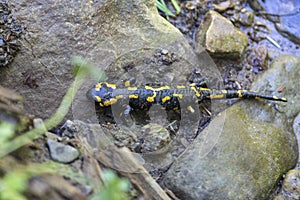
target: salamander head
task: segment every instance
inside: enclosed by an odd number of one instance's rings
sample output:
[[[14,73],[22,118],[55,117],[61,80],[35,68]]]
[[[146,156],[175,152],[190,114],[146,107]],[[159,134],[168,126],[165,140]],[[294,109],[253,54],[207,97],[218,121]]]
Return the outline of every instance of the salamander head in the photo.
[[[96,85],[90,90],[89,89],[87,96],[97,103],[102,107],[109,106],[114,103],[116,102],[116,100],[113,95],[113,91],[117,88],[116,87],[114,84],[110,84],[105,82],[101,82]]]

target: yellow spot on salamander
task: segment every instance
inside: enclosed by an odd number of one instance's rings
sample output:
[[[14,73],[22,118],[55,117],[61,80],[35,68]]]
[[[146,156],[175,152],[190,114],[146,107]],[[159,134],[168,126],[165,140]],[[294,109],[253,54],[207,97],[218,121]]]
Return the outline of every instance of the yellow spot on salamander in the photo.
[[[238,90],[237,92],[238,94],[238,98],[242,98],[243,97],[242,92],[242,90]]]
[[[172,98],[169,96],[164,96],[166,97],[162,98],[162,102],[165,103],[165,102],[170,100]]]
[[[210,91],[210,89],[208,88],[200,88],[200,91]]]
[[[150,96],[152,97],[147,97],[147,101],[150,102],[154,102],[154,96]],[[156,96],[156,95],[155,94],[155,96]]]
[[[196,93],[194,94],[198,97],[202,96],[200,94],[195,87],[191,87],[191,89]]]
[[[238,95],[238,98],[242,98],[243,96],[242,92],[243,93],[248,91],[246,90],[239,90],[237,91]]]
[[[108,101],[104,102],[104,106],[108,106],[113,104],[117,102],[117,99],[113,98]]]
[[[106,83],[107,87],[109,87],[115,89],[116,89],[116,84],[112,84]]]
[[[178,84],[177,89],[182,89],[187,88],[185,86],[179,85]]]
[[[106,101],[105,103],[104,101],[104,106],[108,106],[111,105],[110,101]]]
[[[95,97],[97,100],[97,102],[101,102],[101,98],[99,96],[95,96]]]
[[[124,85],[126,86],[124,87],[129,87],[130,85],[130,81],[126,80],[128,81],[125,81]]]
[[[114,98],[113,98],[111,99],[110,100],[111,104],[112,104],[116,103],[118,99]]]
[[[155,90],[150,86],[145,86],[145,89],[151,90]]]
[[[119,99],[123,98],[123,95],[119,95],[114,98]]]
[[[197,85],[194,83],[189,84],[190,87],[195,87]]]
[[[148,99],[145,99],[149,102],[154,102],[155,101],[156,93],[155,89],[149,86],[145,86],[145,89],[153,91],[153,95],[146,98]]]
[[[196,112],[195,111],[192,107],[193,106],[188,106],[187,109],[188,110],[192,113]]]
[[[135,94],[131,94],[130,96],[129,94],[129,98],[133,99],[137,99],[138,97],[139,96]]]
[[[183,98],[183,94],[179,94],[175,93],[174,92],[173,97],[179,97],[181,100]]]
[[[153,89],[156,91],[165,90],[167,90],[171,88],[168,86],[163,86],[161,87]]]
[[[135,87],[128,87],[127,90],[134,91],[132,90],[137,90],[139,88]]]
[[[276,100],[280,99],[276,96],[273,96],[274,101],[275,100]]]
[[[102,83],[98,83],[95,87],[96,91],[99,91],[102,85],[100,84]]]
[[[224,98],[224,94],[212,94],[214,95],[210,95],[210,99],[220,99]]]
[[[281,98],[282,101],[287,102],[287,98]]]
[[[227,93],[227,90],[221,90],[222,93],[225,94]]]

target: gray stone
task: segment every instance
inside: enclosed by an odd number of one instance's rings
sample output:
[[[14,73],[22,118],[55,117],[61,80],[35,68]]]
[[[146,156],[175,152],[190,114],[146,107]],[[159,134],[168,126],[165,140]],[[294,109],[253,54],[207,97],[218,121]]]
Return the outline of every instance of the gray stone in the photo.
[[[235,4],[230,0],[226,0],[228,1],[224,1],[217,4],[213,4],[214,11],[215,10],[218,12],[223,12],[229,9],[231,9],[235,7]]]
[[[166,186],[182,199],[269,199],[274,187],[283,174],[296,165],[298,154],[298,150],[297,141],[292,129],[292,123],[294,118],[299,112],[300,107],[297,89],[299,86],[299,58],[292,56],[281,56],[273,63],[271,68],[262,75],[253,86],[251,90],[287,97],[289,101],[288,103],[276,103],[269,101],[263,101],[245,100],[238,103],[229,108],[214,118],[209,125],[195,140],[194,142],[173,165],[168,172],[165,181]],[[216,140],[218,141],[213,148],[205,149],[209,144]],[[277,92],[280,86],[287,87],[279,94]],[[212,138],[211,135],[220,135],[221,136]],[[203,151],[208,152],[203,155]]]
[[[247,26],[251,26],[253,24],[254,20],[254,14],[252,12],[248,11],[243,11],[245,12],[241,12],[239,16],[239,21],[242,25]]]
[[[214,11],[210,11],[206,13],[206,14],[201,24],[198,29],[197,34],[197,43],[200,47],[199,51],[202,51],[202,46],[204,46],[207,51],[214,57],[221,57],[232,58],[234,59],[239,58],[243,55],[248,43],[247,35],[238,29],[234,27],[234,25],[227,19],[218,13]]]
[[[83,122],[79,120],[74,120],[73,125],[77,127],[73,133],[72,131],[73,136],[77,139],[80,138],[84,138],[89,145],[93,148],[100,149],[104,149],[108,146],[113,145],[114,143],[113,137],[109,134],[105,133],[102,128],[99,124],[88,124]]]
[[[282,199],[284,199],[295,200],[300,199],[300,171],[298,170],[290,170],[286,175],[286,176],[283,182],[281,192],[274,198],[278,200],[282,197]]]
[[[141,150],[143,153],[148,152],[157,151],[157,150],[162,148],[170,143],[171,139],[170,134],[167,129],[159,124],[151,123],[142,127],[142,133],[144,142],[142,146],[142,150]]]
[[[80,154],[78,150],[76,148],[69,146],[71,145],[66,145],[55,141],[51,139],[49,139],[48,138],[47,143],[50,153],[52,159],[58,162],[65,163],[69,163],[73,161],[78,158]]]

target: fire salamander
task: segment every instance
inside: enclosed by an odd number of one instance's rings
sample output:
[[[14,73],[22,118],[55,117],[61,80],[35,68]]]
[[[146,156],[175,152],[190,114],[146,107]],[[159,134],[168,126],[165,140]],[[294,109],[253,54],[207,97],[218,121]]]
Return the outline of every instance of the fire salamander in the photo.
[[[208,88],[204,88],[200,85],[195,83],[190,84],[187,86],[178,86],[174,88],[170,88],[169,86],[155,87],[148,86],[138,87],[129,87],[122,89],[117,89],[116,85],[105,82],[100,82],[92,88],[89,92],[95,102],[99,103],[100,107],[106,107],[110,106],[115,103],[120,99],[125,98],[129,98],[129,105],[132,109],[143,110],[149,110],[153,104],[160,104],[164,109],[169,110],[175,110],[179,109],[179,100],[187,96],[194,95],[197,99],[198,103],[199,102],[205,99],[228,99],[232,98],[251,99],[264,99],[268,100],[277,101],[287,102],[287,98],[282,98],[275,96],[270,96],[256,93],[251,91],[245,90],[212,90]]]

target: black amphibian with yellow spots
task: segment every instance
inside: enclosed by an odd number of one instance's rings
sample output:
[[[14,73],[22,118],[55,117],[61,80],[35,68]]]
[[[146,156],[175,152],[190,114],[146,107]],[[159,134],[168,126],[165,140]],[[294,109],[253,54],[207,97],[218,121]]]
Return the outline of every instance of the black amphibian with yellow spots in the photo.
[[[120,99],[125,98],[129,98],[129,105],[132,109],[143,110],[149,110],[153,104],[160,104],[164,109],[169,110],[175,110],[179,109],[179,100],[187,96],[194,95],[199,102],[205,99],[228,99],[232,98],[251,99],[264,99],[268,100],[277,101],[287,102],[287,98],[282,98],[275,96],[270,96],[256,93],[251,91],[243,90],[212,90],[208,88],[204,88],[197,84],[193,83],[187,86],[177,86],[171,89],[169,86],[155,87],[148,86],[138,87],[127,87],[123,89],[117,89],[116,85],[105,82],[100,82],[91,89],[90,94],[95,102],[99,103],[100,107],[106,107],[110,106],[115,103]]]

